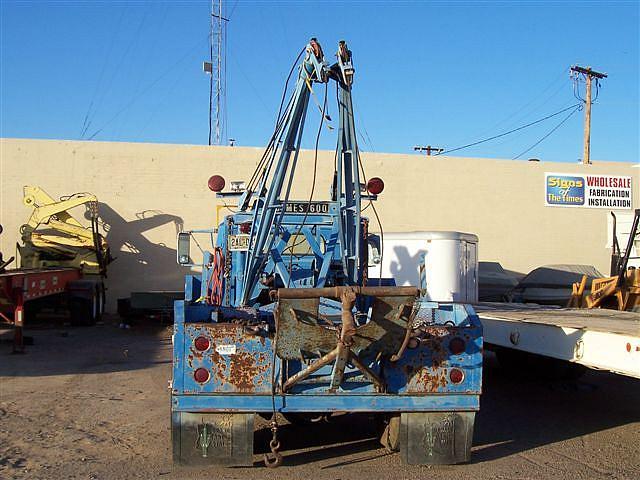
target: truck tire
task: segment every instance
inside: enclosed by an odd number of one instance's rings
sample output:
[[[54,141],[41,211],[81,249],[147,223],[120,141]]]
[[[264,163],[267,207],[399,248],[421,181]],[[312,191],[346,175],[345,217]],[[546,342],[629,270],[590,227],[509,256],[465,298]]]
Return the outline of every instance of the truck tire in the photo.
[[[70,312],[72,325],[93,325],[102,318],[105,300],[104,285],[101,280],[91,279],[80,279],[69,284],[68,305]]]
[[[401,417],[398,413],[393,415],[385,416],[381,415],[377,416],[380,443],[390,452],[396,452],[400,450],[400,425]]]
[[[72,297],[69,301],[69,307],[71,318],[71,324],[75,326],[90,326],[95,324],[98,317],[99,304],[97,295],[94,294],[90,299],[78,297]]]
[[[102,321],[102,318],[105,311],[106,295],[104,284],[100,282],[96,284],[96,300],[97,304],[95,322],[99,322]]]

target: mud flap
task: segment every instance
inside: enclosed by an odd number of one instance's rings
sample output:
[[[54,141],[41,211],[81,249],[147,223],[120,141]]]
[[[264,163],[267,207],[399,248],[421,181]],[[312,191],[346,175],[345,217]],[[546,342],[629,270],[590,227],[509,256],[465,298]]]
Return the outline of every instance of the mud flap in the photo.
[[[402,458],[405,463],[415,465],[434,464],[456,464],[470,461],[470,457],[475,416],[475,412],[417,412],[415,413],[402,413],[400,427],[400,449]]]
[[[172,428],[173,462],[180,465],[212,465],[253,466],[253,450],[254,414],[240,413],[202,413],[172,412]]]

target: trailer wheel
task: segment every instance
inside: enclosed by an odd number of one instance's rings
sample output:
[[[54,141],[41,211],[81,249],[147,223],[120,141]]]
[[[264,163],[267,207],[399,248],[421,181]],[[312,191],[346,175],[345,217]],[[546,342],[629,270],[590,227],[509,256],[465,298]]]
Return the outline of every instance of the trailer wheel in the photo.
[[[105,310],[106,296],[104,284],[100,282],[96,284],[96,311],[95,322],[101,321]]]
[[[90,298],[71,297],[69,301],[69,307],[71,319],[71,324],[75,326],[90,326],[95,324],[98,317],[99,305],[98,297],[95,290]]]

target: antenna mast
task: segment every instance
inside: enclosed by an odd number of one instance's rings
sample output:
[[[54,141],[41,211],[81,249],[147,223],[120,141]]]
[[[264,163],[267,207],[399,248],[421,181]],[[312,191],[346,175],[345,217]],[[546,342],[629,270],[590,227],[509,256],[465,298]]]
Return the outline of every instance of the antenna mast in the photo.
[[[204,62],[204,71],[210,75],[209,121],[209,134],[208,141],[209,145],[221,145],[226,132],[225,125],[226,91],[225,79],[226,59],[226,23],[229,20],[223,16],[223,0],[212,0],[211,4],[210,23],[210,62]]]

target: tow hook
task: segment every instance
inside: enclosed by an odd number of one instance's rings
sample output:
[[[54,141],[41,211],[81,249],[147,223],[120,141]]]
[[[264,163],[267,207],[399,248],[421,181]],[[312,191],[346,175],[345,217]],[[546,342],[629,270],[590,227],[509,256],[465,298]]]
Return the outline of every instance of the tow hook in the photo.
[[[272,439],[269,443],[270,450],[274,458],[270,461],[268,454],[264,454],[264,463],[266,467],[271,468],[276,468],[282,464],[282,456],[279,452],[280,447],[280,443],[277,439],[277,432],[278,426],[274,416],[271,422]]]

